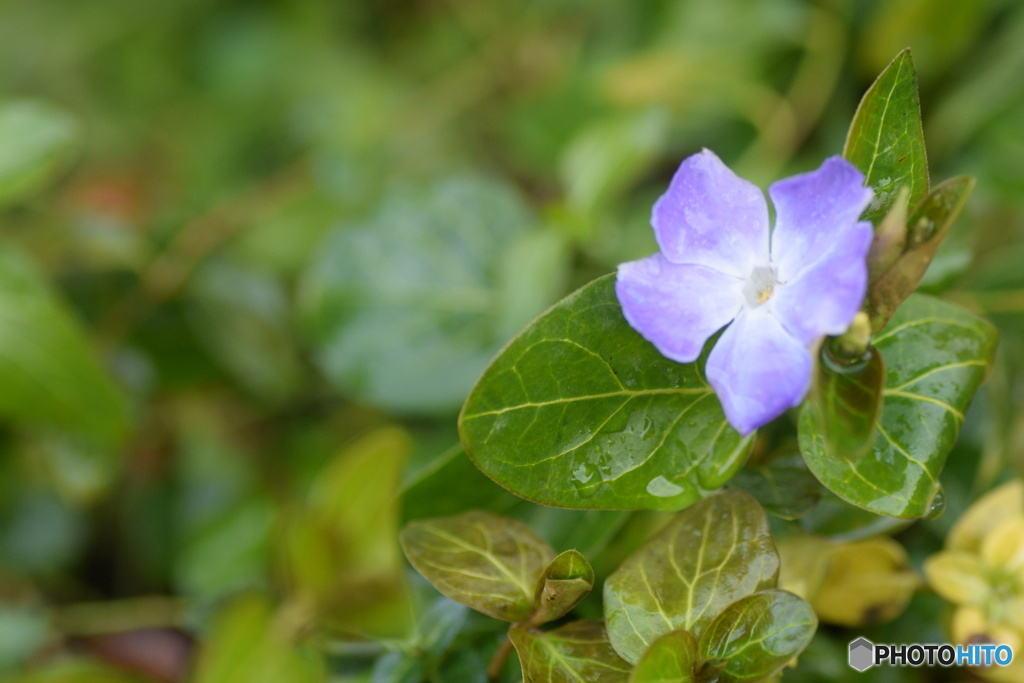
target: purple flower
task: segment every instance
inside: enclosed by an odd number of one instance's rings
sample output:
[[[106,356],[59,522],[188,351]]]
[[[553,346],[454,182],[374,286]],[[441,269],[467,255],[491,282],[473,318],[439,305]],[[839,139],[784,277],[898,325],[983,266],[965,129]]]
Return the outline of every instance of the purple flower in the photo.
[[[873,236],[872,224],[857,220],[874,195],[864,184],[864,176],[850,163],[838,156],[827,159],[817,170],[778,181],[768,189],[776,211],[775,227],[769,237],[768,208],[761,189],[735,175],[713,152],[705,150],[686,159],[653,209],[652,223],[661,252],[644,259],[619,265],[616,289],[626,320],[665,356],[680,363],[696,361],[709,337],[731,321],[708,357],[705,375],[719,397],[729,423],[745,435],[802,402],[809,388],[812,365],[811,349],[822,337],[844,332],[863,303],[867,285],[866,255]]]

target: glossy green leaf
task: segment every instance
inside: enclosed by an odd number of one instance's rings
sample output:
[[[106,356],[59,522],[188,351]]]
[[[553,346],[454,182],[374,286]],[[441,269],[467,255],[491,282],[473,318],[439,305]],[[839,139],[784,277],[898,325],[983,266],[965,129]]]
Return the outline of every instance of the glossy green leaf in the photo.
[[[537,585],[535,599],[535,610],[534,623],[543,623],[557,619],[565,615],[589,594],[594,584],[594,571],[585,558],[577,550],[568,550],[556,557],[545,570]]]
[[[872,340],[885,359],[887,375],[883,407],[872,449],[861,458],[850,461],[829,450],[816,408],[808,402],[800,415],[799,435],[801,451],[812,472],[827,487],[845,500],[875,513],[908,519],[926,515],[939,489],[939,479],[945,460],[957,437],[967,406],[991,365],[997,334],[988,322],[952,304],[917,293],[901,306],[884,332]]]
[[[720,612],[738,599],[775,585],[779,569],[779,560],[764,512],[752,497],[740,491],[726,491],[703,500],[682,512],[659,534],[626,560],[607,580],[604,587],[605,615],[610,637],[617,651],[628,661],[636,662],[651,643],[667,632],[683,629],[698,637]]]
[[[907,241],[904,253],[896,261],[872,286],[868,294],[866,309],[871,318],[875,330],[882,329],[902,302],[916,289],[937,251],[966,202],[975,182],[972,177],[960,176],[943,182],[934,188],[913,210],[908,221]]]
[[[705,660],[726,660],[726,665],[715,680],[721,683],[733,683],[762,681],[776,674],[805,649],[816,631],[817,619],[811,606],[799,597],[785,591],[771,590],[746,597],[734,603],[724,610],[702,635],[700,641],[700,657]]]
[[[575,683],[581,681],[593,683],[625,683],[629,674],[629,664],[622,660],[611,646],[603,624],[595,621],[579,621],[570,623],[555,630],[543,633],[514,626],[509,632],[509,636],[518,654],[521,664],[524,683]]]
[[[681,509],[728,482],[745,460],[752,437],[744,439],[728,425],[717,398],[702,376],[702,363],[682,364],[667,360],[625,322],[614,291],[614,274],[588,284],[547,311],[516,337],[488,367],[465,403],[460,419],[460,433],[468,454],[489,477],[528,500],[561,507],[615,509]]]
[[[630,676],[629,683],[692,683],[697,680],[695,676],[695,668],[699,658],[697,641],[689,632],[680,630],[670,632],[660,637],[652,643],[637,662]]]
[[[873,347],[869,348],[864,359],[845,365],[833,359],[826,343],[822,348],[816,368],[811,396],[829,451],[847,459],[857,459],[869,450],[876,435],[876,424],[881,412],[886,379],[885,364],[882,354]]]
[[[799,518],[806,514],[818,504],[823,489],[800,456],[796,453],[775,458],[757,467],[744,467],[729,483],[729,487],[746,492],[755,498],[768,513],[781,518],[791,520]]]
[[[0,414],[29,426],[59,429],[109,447],[118,445],[127,432],[127,409],[123,395],[100,364],[89,342],[71,314],[57,297],[36,267],[23,253],[6,248],[0,250],[0,386]]]
[[[333,232],[305,277],[300,299],[306,328],[316,348],[317,361],[331,382],[340,390],[388,410],[410,413],[454,413],[491,357],[509,337],[555,298],[562,287],[563,251],[558,240],[545,239],[530,229],[536,220],[513,188],[481,179],[452,179],[428,188],[396,188],[370,220],[354,226],[344,226]]]
[[[893,204],[901,187],[909,187],[911,206],[928,192],[929,180],[915,67],[909,49],[901,52],[878,77],[862,98],[848,133],[843,155],[866,175],[866,184],[874,189],[876,195],[863,216],[877,225]]]
[[[33,193],[65,167],[72,157],[79,138],[80,128],[77,120],[64,111],[46,103],[29,100],[21,100],[0,103],[0,207],[18,200]]]
[[[401,545],[412,565],[443,594],[455,601],[495,618],[513,622],[522,621],[533,613],[536,584],[555,554],[550,547],[521,522],[482,511],[472,511],[457,516],[415,521],[407,525],[400,534]]]
[[[280,614],[274,611],[267,598],[261,595],[252,594],[238,598],[221,611],[205,639],[190,679],[196,683],[278,683],[282,681],[293,683],[317,683],[327,680],[323,664],[318,655],[294,640],[285,628]]]

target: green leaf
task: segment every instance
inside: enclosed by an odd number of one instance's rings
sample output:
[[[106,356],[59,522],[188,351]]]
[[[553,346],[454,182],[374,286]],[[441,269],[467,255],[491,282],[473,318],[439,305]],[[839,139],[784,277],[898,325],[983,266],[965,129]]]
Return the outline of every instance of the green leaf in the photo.
[[[540,236],[530,228],[536,221],[519,195],[510,187],[490,181],[466,178],[449,180],[428,188],[396,188],[368,221],[354,226],[343,226],[333,233],[305,276],[300,299],[305,326],[317,350],[318,363],[335,387],[380,407],[403,413],[443,414],[455,411],[488,361],[512,333],[526,323],[561,292],[565,255],[562,239]]]
[[[696,679],[694,674],[695,666],[699,658],[697,641],[689,632],[680,630],[670,632],[656,639],[640,658],[630,676],[629,683],[693,683]]]
[[[868,294],[866,308],[872,320],[874,330],[879,330],[883,328],[903,301],[914,292],[932,261],[938,249],[964,205],[975,183],[972,177],[960,176],[943,182],[934,188],[914,209],[908,221],[907,243],[904,252],[872,286]]]
[[[863,217],[877,225],[894,202],[901,187],[908,186],[910,193],[909,201],[912,206],[928,191],[929,182],[916,73],[909,49],[901,52],[878,77],[862,98],[848,133],[843,155],[866,175],[866,184],[874,189],[875,196]]]
[[[326,680],[323,664],[318,655],[289,638],[280,614],[275,613],[265,596],[252,594],[236,599],[219,614],[200,651],[191,680],[197,683],[277,683],[284,680],[293,683],[319,683]]]
[[[0,207],[4,206],[29,196],[64,168],[71,159],[79,139],[80,129],[78,121],[62,110],[46,103],[29,100],[0,103]]]
[[[817,619],[810,605],[799,597],[784,591],[772,590],[755,594],[737,601],[724,610],[700,638],[700,657],[705,660],[726,660],[726,665],[715,680],[721,683],[731,683],[761,681],[776,674],[805,649],[816,631]]]
[[[126,405],[121,390],[115,385],[97,360],[90,343],[72,316],[28,257],[14,249],[0,249],[0,386],[0,414],[28,426],[60,429],[106,447],[117,446],[126,434],[128,425]]]
[[[780,518],[790,520],[797,519],[805,515],[817,505],[821,497],[822,487],[799,454],[793,454],[775,458],[767,463],[757,467],[744,467],[729,483],[729,487],[747,492],[769,513]]]
[[[536,585],[547,565],[554,559],[554,551],[521,522],[482,511],[472,511],[457,516],[410,522],[401,532],[400,541],[406,556],[415,568],[440,592],[453,600],[495,618],[511,622],[520,622],[533,614]]]
[[[191,279],[187,290],[189,322],[195,335],[242,387],[271,403],[279,403],[294,395],[304,375],[293,334],[288,295],[280,282],[255,269],[246,268],[221,260],[206,263]]]
[[[905,518],[924,517],[939,489],[939,479],[945,460],[957,437],[967,406],[991,365],[997,334],[988,322],[952,304],[916,293],[897,311],[886,330],[872,341],[886,361],[887,373],[883,407],[872,449],[860,459],[846,460],[829,449],[816,408],[808,402],[800,417],[799,438],[801,451],[812,472],[828,488],[848,502],[879,514]]]
[[[314,605],[322,625],[337,633],[395,637],[406,635],[411,626],[411,606],[405,579],[405,566],[395,539],[398,529],[397,495],[401,473],[411,445],[408,435],[400,428],[383,428],[363,436],[330,460],[316,478],[305,503],[282,517],[278,538],[280,546],[279,556],[289,592],[299,601]]]
[[[826,343],[822,348],[816,368],[811,402],[816,410],[829,451],[848,460],[859,458],[869,450],[876,435],[876,423],[881,413],[886,377],[885,364],[882,354],[874,347],[869,348],[865,358],[845,366],[833,358]]]
[[[468,454],[486,474],[521,497],[548,505],[576,508],[679,510],[722,486],[743,464],[753,437],[743,438],[728,425],[716,396],[702,376],[702,363],[682,364],[667,360],[625,322],[614,291],[614,274],[588,284],[547,311],[516,337],[488,367],[465,403],[460,419],[460,433]]]
[[[556,557],[545,570],[537,585],[535,599],[535,615],[532,622],[539,624],[558,619],[570,611],[590,593],[594,584],[594,571],[582,554],[575,550],[568,550]]]
[[[571,683],[577,681],[587,681],[591,683],[626,683],[630,666],[619,657],[611,645],[603,624],[595,621],[579,621],[570,623],[555,630],[543,633],[514,627],[509,632],[509,636],[518,654],[522,669],[524,683]]]
[[[606,581],[604,589],[605,613],[609,634],[616,649],[626,660],[635,663],[654,640],[671,631],[683,629],[698,637],[723,609],[738,599],[775,585],[779,569],[779,560],[764,513],[752,497],[740,491],[726,491],[701,501],[681,513],[658,535],[625,561]]]

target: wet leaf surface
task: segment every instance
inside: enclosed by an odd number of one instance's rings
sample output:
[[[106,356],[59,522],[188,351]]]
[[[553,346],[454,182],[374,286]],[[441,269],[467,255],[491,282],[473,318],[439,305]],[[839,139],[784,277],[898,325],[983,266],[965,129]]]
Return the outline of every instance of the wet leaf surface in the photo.
[[[727,424],[718,400],[702,375],[703,360],[685,365],[668,360],[626,323],[614,291],[614,274],[588,284],[547,311],[515,338],[490,365],[465,403],[460,419],[460,433],[468,454],[487,475],[523,498],[550,505],[575,508],[677,510],[716,490],[732,477],[745,460],[753,436],[744,439]]]
[[[764,512],[752,497],[740,491],[727,491],[701,501],[681,513],[659,534],[624,562],[607,580],[604,587],[605,615],[611,639],[617,651],[628,661],[636,662],[651,643],[666,633],[681,629],[700,637],[704,629],[730,604],[755,592],[775,586],[779,568],[779,560]]]
[[[801,451],[812,472],[828,488],[846,501],[879,514],[905,518],[925,517],[940,490],[939,477],[948,454],[956,440],[968,405],[991,365],[996,341],[996,331],[989,323],[952,304],[923,295],[913,295],[897,312],[885,330],[872,341],[886,361],[886,385],[883,408],[872,450],[857,460],[847,460],[830,450],[817,411],[808,404],[801,413],[799,431]]]
[[[586,680],[591,683],[624,683],[627,679],[630,667],[612,648],[603,624],[593,621],[581,621],[570,623],[555,630],[544,633],[513,627],[508,634],[519,656],[525,683],[573,683]]]

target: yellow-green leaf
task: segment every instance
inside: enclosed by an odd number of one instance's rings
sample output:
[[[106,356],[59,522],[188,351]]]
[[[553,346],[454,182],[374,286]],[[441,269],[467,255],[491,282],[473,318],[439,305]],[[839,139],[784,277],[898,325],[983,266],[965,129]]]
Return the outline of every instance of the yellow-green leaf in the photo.
[[[555,620],[565,615],[589,594],[594,584],[594,571],[582,554],[575,550],[568,550],[556,557],[545,569],[537,585],[535,597],[535,614],[532,621],[537,624]]]
[[[696,680],[694,670],[699,658],[697,641],[689,632],[680,630],[670,632],[660,637],[651,644],[638,661],[630,676],[629,683],[692,683]]]
[[[400,534],[401,545],[409,561],[432,585],[449,598],[495,618],[511,622],[522,621],[533,613],[535,592],[538,581],[555,554],[548,545],[521,522],[482,511],[472,511],[457,516],[415,521],[408,524]]]
[[[706,661],[725,660],[725,665],[714,680],[720,683],[733,683],[762,681],[776,674],[805,649],[816,631],[817,619],[809,604],[793,594],[779,590],[770,590],[746,597],[728,606],[708,628],[700,638],[700,658]]]
[[[750,495],[737,491],[726,491],[703,500],[682,512],[658,535],[625,561],[604,585],[605,613],[609,634],[616,649],[626,660],[635,663],[656,639],[668,632],[683,629],[698,637],[724,608],[743,597],[776,585],[779,560],[764,512]]]
[[[540,632],[514,627],[509,631],[509,636],[518,654],[522,668],[524,683],[577,683],[584,681],[591,683],[625,683],[629,674],[629,664],[622,660],[611,646],[603,624],[595,621],[577,621],[550,632]]]

